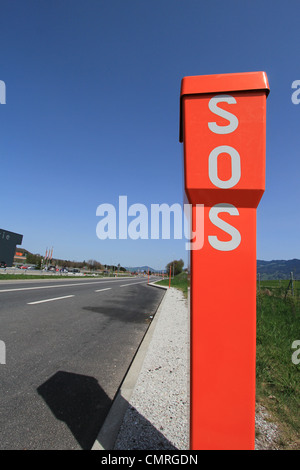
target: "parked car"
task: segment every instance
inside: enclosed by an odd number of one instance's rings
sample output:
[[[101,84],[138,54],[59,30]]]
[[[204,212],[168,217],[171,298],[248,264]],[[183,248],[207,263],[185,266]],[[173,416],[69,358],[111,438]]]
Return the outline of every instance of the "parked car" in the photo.
[[[1,261],[0,264],[0,268],[6,268],[7,266],[7,264],[3,261]]]
[[[48,269],[48,271],[56,271],[56,266],[49,266]]]

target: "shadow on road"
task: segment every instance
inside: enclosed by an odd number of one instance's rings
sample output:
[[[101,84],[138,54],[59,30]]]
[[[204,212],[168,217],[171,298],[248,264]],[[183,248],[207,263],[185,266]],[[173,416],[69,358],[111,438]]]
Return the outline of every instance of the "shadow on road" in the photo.
[[[37,389],[39,394],[44,400],[56,418],[66,423],[72,433],[77,441],[84,450],[91,448],[97,436],[98,431],[108,412],[112,402],[111,400],[100,386],[95,378],[63,371],[59,371]]]
[[[108,397],[95,378],[91,377],[63,371],[59,371],[37,388],[38,393],[44,400],[55,417],[66,424],[82,449],[87,450],[91,449],[110,409],[113,401]],[[176,449],[165,437],[162,433],[155,428],[149,421],[142,416],[121,397],[123,401],[123,410],[128,409],[127,419],[125,423],[126,435],[125,441],[123,432],[122,441],[118,443],[118,450],[132,450],[136,449],[157,450],[169,450]]]

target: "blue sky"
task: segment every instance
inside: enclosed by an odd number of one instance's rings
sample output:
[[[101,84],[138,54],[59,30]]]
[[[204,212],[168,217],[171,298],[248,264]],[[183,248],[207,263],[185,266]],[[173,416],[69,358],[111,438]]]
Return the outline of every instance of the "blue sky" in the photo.
[[[117,204],[119,195],[128,195],[128,204],[141,203],[150,209],[152,203],[183,203],[183,175],[182,146],[179,142],[179,100],[181,79],[185,76],[266,70],[271,90],[267,103],[267,166],[266,191],[258,209],[257,258],[266,260],[299,258],[299,161],[299,140],[300,106],[292,103],[292,81],[300,79],[299,60],[300,34],[299,29],[300,1],[212,0],[51,0],[2,0],[0,7],[0,76],[7,88],[6,105],[0,107],[1,198],[0,202],[1,228],[24,234],[23,247],[33,252],[44,254],[47,247],[54,247],[53,256],[73,260],[95,259],[103,263],[130,266],[147,264],[157,269],[163,268],[173,258],[188,260],[184,240],[99,240],[96,235],[96,208],[103,203]]]

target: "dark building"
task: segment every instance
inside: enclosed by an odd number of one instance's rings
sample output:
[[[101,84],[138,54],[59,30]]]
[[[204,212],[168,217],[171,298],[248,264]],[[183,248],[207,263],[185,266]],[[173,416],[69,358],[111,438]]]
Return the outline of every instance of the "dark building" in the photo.
[[[21,245],[22,243],[23,235],[11,232],[6,230],[0,229],[0,263],[3,262],[8,266],[12,266],[15,253],[17,245]]]

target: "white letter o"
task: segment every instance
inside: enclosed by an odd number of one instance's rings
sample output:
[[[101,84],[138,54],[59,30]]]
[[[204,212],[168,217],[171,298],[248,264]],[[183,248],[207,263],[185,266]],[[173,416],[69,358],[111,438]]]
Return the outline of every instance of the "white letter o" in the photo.
[[[234,148],[226,145],[222,145],[213,149],[209,156],[209,177],[211,182],[216,186],[220,188],[225,189],[231,188],[239,182],[241,175],[240,155]],[[227,180],[221,180],[218,176],[218,158],[221,153],[226,153],[230,155],[231,159],[231,177]]]

